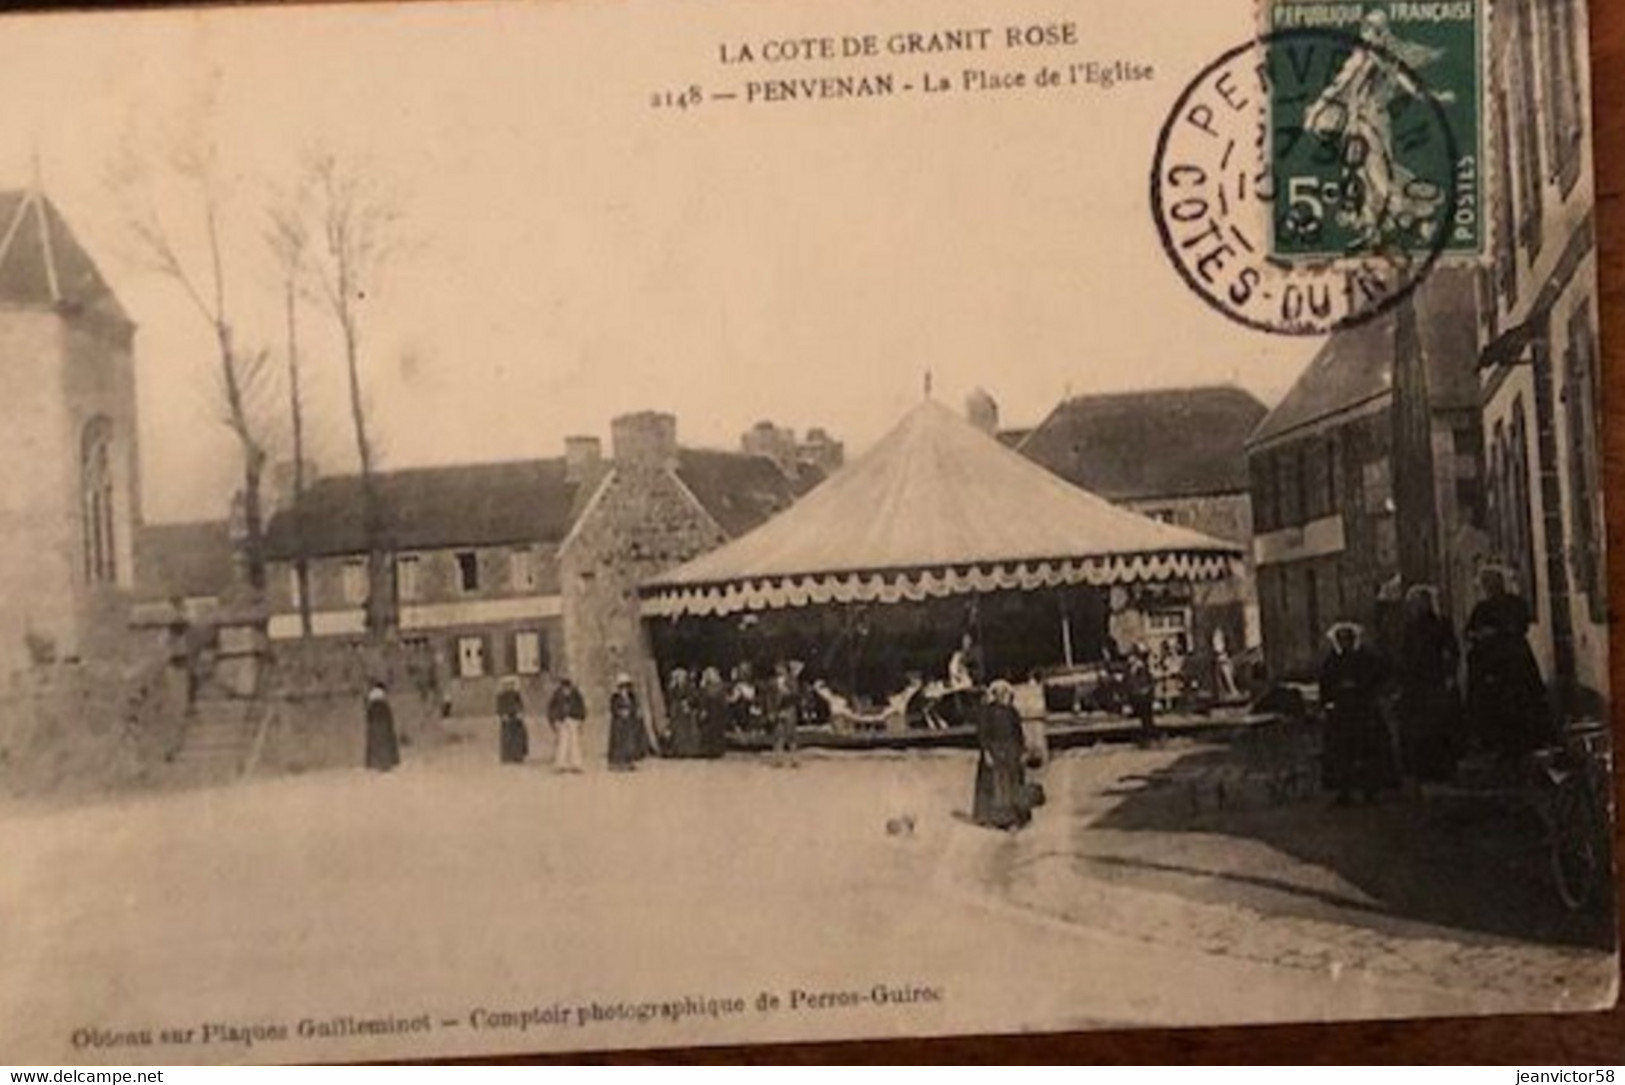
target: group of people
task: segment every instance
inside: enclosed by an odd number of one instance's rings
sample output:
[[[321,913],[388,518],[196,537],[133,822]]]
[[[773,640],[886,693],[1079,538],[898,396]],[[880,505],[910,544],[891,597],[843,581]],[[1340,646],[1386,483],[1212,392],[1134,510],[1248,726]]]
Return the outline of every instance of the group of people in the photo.
[[[1392,666],[1370,645],[1362,627],[1346,621],[1329,629],[1330,646],[1320,672],[1320,698],[1327,726],[1324,754],[1325,783],[1343,804],[1358,796],[1369,801],[1407,777],[1420,781],[1451,780],[1463,755],[1475,747],[1504,762],[1514,761],[1551,740],[1552,723],[1539,668],[1526,638],[1532,619],[1526,603],[1509,589],[1505,572],[1492,566],[1479,574],[1483,598],[1473,609],[1462,634],[1467,644],[1465,698],[1459,680],[1463,660],[1460,644],[1449,620],[1440,614],[1435,590],[1420,584],[1406,592],[1403,622]]]
[[[550,697],[547,708],[548,721],[555,734],[554,767],[561,772],[583,772],[581,734],[586,715],[585,703],[579,690],[568,678],[560,678]],[[370,682],[365,701],[365,730],[364,765],[368,770],[388,772],[401,763],[400,742],[386,684],[381,679]],[[496,700],[499,760],[503,763],[522,763],[529,758],[530,747],[523,697],[517,679],[509,676],[499,684]],[[625,678],[625,688],[630,691],[630,678]],[[612,732],[612,764],[615,751]]]
[[[609,700],[608,768],[612,771],[629,771],[650,756],[679,759],[717,759],[725,755],[729,731],[769,730],[772,739],[772,764],[797,766],[797,729],[811,713],[805,706],[814,693],[803,681],[803,667],[798,661],[781,661],[767,680],[757,682],[745,663],[736,668],[727,682],[716,667],[706,667],[695,681],[688,669],[676,668],[670,674],[666,689],[666,725],[660,729],[643,707],[631,676],[624,672],[616,676]],[[560,677],[547,700],[546,719],[555,736],[554,767],[561,772],[583,772],[581,734],[586,718],[585,700],[579,688],[567,677]],[[388,772],[400,763],[399,741],[385,683],[373,681],[366,698],[366,767]],[[529,760],[530,743],[525,704],[518,679],[509,675],[500,681],[496,697],[499,760],[508,765]]]

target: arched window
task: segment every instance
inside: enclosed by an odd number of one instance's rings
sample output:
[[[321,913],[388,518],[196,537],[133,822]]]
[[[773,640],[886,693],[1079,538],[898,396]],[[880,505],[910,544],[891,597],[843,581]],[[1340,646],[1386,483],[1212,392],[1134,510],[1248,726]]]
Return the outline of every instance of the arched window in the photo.
[[[112,452],[113,426],[105,416],[97,416],[87,423],[82,436],[81,492],[84,573],[87,583],[113,583],[117,576],[114,506],[114,485]]]

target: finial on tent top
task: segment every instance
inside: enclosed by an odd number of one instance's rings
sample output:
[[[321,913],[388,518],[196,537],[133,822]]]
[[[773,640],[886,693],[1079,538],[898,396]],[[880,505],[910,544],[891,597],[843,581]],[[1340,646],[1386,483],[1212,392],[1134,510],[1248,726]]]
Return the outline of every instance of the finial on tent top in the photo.
[[[923,386],[924,388],[924,398],[930,399],[932,395],[932,374],[930,370],[926,370],[924,374]]]

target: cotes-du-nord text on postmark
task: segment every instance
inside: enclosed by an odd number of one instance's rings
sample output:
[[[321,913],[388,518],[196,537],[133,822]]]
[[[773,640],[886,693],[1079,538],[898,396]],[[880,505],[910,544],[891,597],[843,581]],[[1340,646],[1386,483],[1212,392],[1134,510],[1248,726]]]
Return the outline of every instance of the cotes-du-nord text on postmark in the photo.
[[[1163,247],[1178,272],[1200,297],[1235,321],[1266,332],[1318,336],[1377,317],[1407,297],[1447,251],[1475,251],[1480,244],[1476,123],[1466,144],[1460,140],[1447,103],[1466,100],[1476,122],[1476,85],[1464,93],[1431,85],[1411,62],[1439,58],[1395,47],[1387,14],[1373,6],[1352,32],[1336,26],[1299,25],[1276,29],[1223,54],[1199,73],[1178,97],[1160,133],[1151,178],[1151,204]],[[1279,18],[1307,24],[1311,6],[1331,20],[1337,5],[1287,4],[1296,14]]]

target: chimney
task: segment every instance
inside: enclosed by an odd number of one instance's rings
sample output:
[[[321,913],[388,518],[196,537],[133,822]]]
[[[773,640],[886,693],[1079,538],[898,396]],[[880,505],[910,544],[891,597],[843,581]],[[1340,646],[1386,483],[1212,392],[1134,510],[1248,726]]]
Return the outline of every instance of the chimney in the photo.
[[[565,478],[567,483],[579,485],[585,483],[598,470],[602,463],[602,445],[599,438],[592,436],[566,436],[564,443],[565,451]]]
[[[965,413],[968,421],[977,428],[991,436],[996,436],[999,425],[999,411],[997,403],[990,394],[981,388],[977,388],[966,398]]]
[[[612,452],[616,468],[623,470],[648,470],[652,471],[674,469],[677,464],[677,436],[675,415],[653,410],[618,416],[611,423]]]

